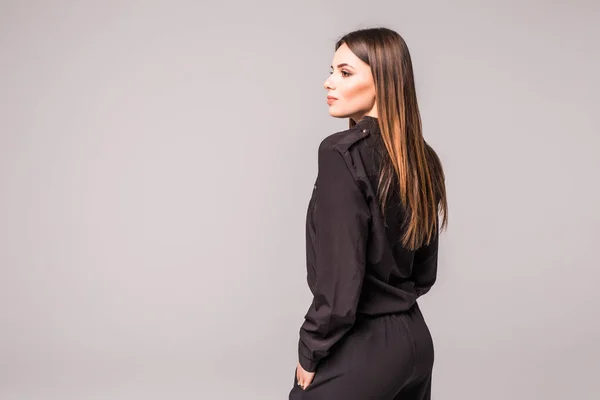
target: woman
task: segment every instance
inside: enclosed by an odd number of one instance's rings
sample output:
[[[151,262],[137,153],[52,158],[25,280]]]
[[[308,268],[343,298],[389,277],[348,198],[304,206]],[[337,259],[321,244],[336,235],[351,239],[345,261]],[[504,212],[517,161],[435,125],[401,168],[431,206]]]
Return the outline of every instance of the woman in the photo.
[[[329,135],[321,143],[318,150],[318,173],[308,207],[306,225],[307,253],[307,280],[314,297],[300,330],[298,353],[299,358],[289,399],[355,400],[376,399],[396,399],[417,400],[430,398],[434,351],[432,338],[417,303],[417,298],[428,292],[436,279],[440,210],[443,214],[442,228],[447,225],[447,206],[444,174],[439,158],[423,138],[410,55],[406,44],[399,34],[385,27],[353,31],[336,42],[331,75],[325,82],[330,115],[340,118],[349,118],[349,129]]]

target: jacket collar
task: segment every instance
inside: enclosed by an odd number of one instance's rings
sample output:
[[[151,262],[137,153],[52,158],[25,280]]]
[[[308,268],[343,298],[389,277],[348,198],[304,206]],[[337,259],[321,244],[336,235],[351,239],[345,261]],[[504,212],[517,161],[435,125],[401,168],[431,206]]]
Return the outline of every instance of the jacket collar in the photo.
[[[365,130],[371,133],[380,133],[378,118],[370,116],[365,116],[357,122],[356,123],[356,127],[360,128],[361,130]]]

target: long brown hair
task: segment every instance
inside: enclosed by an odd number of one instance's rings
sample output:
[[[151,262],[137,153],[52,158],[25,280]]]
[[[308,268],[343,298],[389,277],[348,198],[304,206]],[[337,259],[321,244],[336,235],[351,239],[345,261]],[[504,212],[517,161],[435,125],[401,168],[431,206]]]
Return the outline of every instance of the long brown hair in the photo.
[[[401,203],[407,211],[404,232],[400,240],[405,247],[413,250],[430,243],[432,238],[440,231],[438,212],[444,213],[441,228],[447,227],[448,213],[444,173],[439,157],[423,138],[421,120],[417,99],[411,58],[408,48],[403,38],[396,32],[387,28],[379,27],[353,31],[345,35],[336,42],[335,50],[345,43],[356,56],[371,67],[375,87],[379,126],[383,142],[389,156],[382,165],[377,191],[383,216],[393,178],[397,178]],[[350,128],[357,123],[350,119]]]

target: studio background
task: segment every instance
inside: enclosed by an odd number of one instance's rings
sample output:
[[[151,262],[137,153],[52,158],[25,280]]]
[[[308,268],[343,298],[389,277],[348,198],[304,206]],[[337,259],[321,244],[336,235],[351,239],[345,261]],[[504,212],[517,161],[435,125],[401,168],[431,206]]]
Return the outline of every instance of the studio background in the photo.
[[[329,73],[336,39],[351,30],[382,25],[403,35],[411,50],[425,137],[444,163],[449,203],[449,228],[441,237],[438,282],[419,302],[436,344],[433,397],[440,400],[592,399],[598,396],[600,362],[599,283],[600,201],[599,37],[600,4],[595,1],[295,1],[0,1],[0,399],[9,400],[287,399],[297,360],[298,331],[311,300],[305,269],[305,214],[317,169],[317,146],[325,136],[347,128],[347,121],[329,117],[323,84]]]

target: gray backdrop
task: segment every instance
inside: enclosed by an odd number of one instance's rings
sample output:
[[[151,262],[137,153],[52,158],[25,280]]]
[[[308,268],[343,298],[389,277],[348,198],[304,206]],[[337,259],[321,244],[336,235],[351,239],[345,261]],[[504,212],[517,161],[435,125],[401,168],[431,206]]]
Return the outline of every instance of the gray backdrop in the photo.
[[[440,400],[590,399],[600,395],[599,263],[595,254],[600,238],[599,139],[600,4],[595,1],[301,1],[0,1],[0,7],[0,398],[4,400],[97,399],[286,399],[293,382],[299,328],[311,299],[306,283],[304,221],[317,166],[317,146],[326,135],[347,128],[347,121],[329,117],[323,84],[329,73],[335,39],[353,29],[382,25],[397,30],[406,40],[412,53],[426,140],[436,149],[446,168],[451,224],[441,238],[438,283],[420,302],[436,344],[433,397]]]

